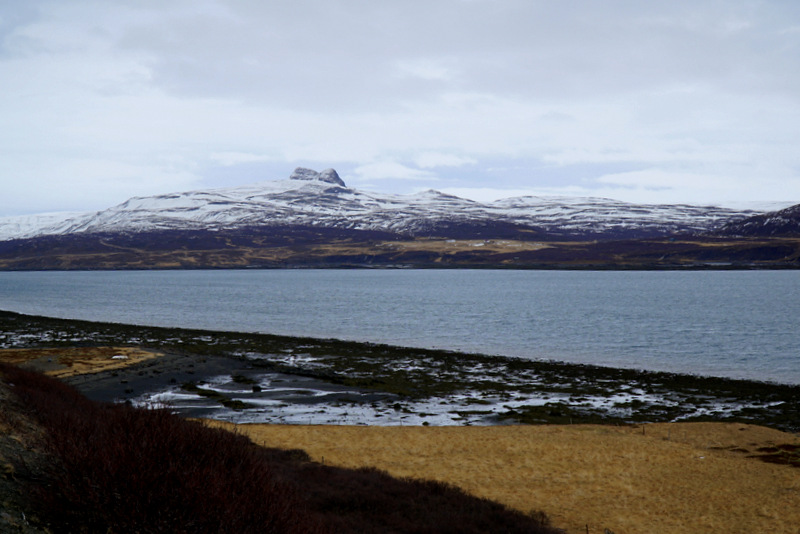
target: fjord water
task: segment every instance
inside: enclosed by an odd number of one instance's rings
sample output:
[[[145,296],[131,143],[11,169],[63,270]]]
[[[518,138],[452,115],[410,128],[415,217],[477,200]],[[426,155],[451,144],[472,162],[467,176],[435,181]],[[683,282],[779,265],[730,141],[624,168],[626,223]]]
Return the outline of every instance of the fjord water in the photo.
[[[0,309],[44,316],[150,325],[268,333],[354,340],[522,357],[800,384],[800,271],[643,271],[383,270],[228,270],[216,271],[12,272],[0,272]]]

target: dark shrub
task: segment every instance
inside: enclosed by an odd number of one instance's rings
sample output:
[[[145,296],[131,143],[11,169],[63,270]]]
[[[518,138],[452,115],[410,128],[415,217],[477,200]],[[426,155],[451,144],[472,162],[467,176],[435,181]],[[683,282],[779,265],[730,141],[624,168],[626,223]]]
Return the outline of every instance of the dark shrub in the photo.
[[[144,410],[124,405],[100,405],[92,402],[58,381],[14,368],[5,367],[0,370],[13,385],[15,393],[48,431],[47,449],[56,459],[46,474],[45,483],[34,489],[33,496],[42,515],[56,532],[239,533],[308,533],[324,531],[311,521],[291,484],[277,481],[261,449],[242,436],[181,419],[163,409]]]
[[[47,431],[46,449],[54,459],[31,494],[39,514],[55,533],[321,533],[325,532],[386,534],[429,533],[476,534],[485,533],[554,534],[543,514],[526,515],[489,500],[472,497],[456,487],[439,482],[397,479],[375,469],[343,469],[310,462],[306,452],[258,447],[243,436],[182,419],[163,409],[144,409],[123,405],[94,403],[62,383],[39,374],[0,364],[0,373],[13,387],[13,392]]]

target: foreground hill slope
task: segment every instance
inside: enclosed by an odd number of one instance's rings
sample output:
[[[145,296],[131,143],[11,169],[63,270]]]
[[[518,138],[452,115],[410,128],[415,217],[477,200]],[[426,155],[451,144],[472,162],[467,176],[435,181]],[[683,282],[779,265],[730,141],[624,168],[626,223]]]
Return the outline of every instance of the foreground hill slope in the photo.
[[[499,532],[526,534],[557,534],[542,513],[525,514],[488,500],[474,497],[447,483],[395,478],[373,468],[349,469],[313,462],[304,451],[258,447],[244,436],[182,419],[167,410],[138,409],[125,404],[98,404],[52,378],[0,363],[0,466],[5,470],[0,485],[0,532],[86,532],[340,534],[353,533],[468,533]]]

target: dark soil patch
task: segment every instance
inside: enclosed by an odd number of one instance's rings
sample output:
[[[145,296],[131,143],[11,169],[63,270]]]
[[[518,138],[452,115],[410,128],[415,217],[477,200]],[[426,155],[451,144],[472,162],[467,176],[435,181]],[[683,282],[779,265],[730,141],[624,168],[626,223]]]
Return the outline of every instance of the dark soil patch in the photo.
[[[765,462],[791,466],[796,468],[800,468],[800,445],[784,444],[768,447],[761,447],[757,449],[758,454],[750,456]]]

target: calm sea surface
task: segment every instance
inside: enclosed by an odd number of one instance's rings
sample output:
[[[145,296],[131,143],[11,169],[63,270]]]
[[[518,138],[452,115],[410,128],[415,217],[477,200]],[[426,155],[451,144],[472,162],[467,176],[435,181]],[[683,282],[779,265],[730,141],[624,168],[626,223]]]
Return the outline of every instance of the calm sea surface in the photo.
[[[754,379],[800,384],[800,271],[637,272],[449,270],[231,270],[219,271],[78,272],[0,272],[0,309],[47,316],[163,326],[172,326],[333,338],[524,357]]]

